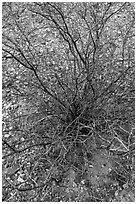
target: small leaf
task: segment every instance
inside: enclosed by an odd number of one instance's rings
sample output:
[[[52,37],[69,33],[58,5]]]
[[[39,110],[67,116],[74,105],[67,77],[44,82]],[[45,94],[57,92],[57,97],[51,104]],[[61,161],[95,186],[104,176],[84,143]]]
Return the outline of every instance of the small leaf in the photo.
[[[5,173],[9,175],[16,174],[18,172],[16,171],[20,171],[19,170],[18,166],[12,166],[14,167],[10,167],[6,169],[5,168]]]

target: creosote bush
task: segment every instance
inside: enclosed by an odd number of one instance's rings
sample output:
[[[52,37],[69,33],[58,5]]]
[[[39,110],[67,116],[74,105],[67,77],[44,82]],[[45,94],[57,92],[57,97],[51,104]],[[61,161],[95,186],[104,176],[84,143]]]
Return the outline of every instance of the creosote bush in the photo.
[[[135,141],[134,88],[134,69],[135,65],[134,54],[134,3],[121,3],[117,2],[103,3],[83,2],[79,3],[69,2],[65,3],[53,2],[34,2],[30,3],[16,2],[3,2],[3,13],[3,84],[3,178],[3,201],[20,202],[50,202],[69,201],[93,202],[134,201],[135,147]]]

